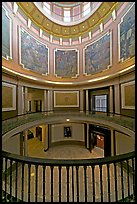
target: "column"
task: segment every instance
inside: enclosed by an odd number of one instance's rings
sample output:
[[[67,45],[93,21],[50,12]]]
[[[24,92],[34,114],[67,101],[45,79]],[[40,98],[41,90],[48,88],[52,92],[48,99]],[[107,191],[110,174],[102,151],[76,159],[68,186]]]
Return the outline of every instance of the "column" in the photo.
[[[119,84],[115,84],[117,85],[114,85],[114,97],[115,109],[115,113],[120,114],[120,89]]]
[[[111,156],[114,156],[114,130],[111,130]]]
[[[48,111],[48,91],[46,90],[44,90],[44,98],[43,102],[44,100],[43,104],[44,103],[43,107],[43,111]]]
[[[35,139],[36,136],[36,127],[33,127],[33,133]]]
[[[24,156],[27,156],[28,154],[28,130],[25,130],[24,133]]]
[[[86,114],[88,114],[89,110],[89,103],[88,90],[86,90]]]
[[[114,101],[113,96],[113,87],[111,85],[109,88],[109,97],[110,95],[109,99],[110,97],[109,104],[110,104],[109,111],[111,113],[113,113],[113,99]],[[111,115],[111,114],[110,113],[110,115]]]
[[[48,90],[48,111],[53,112],[53,91],[52,90]]]
[[[87,124],[87,147],[89,150],[89,124]]]
[[[19,85],[18,86],[17,90],[18,88],[18,115],[22,115],[23,113],[23,104],[24,106],[23,101],[23,86]]]
[[[80,90],[80,112],[83,112],[84,110],[84,90]]]
[[[47,151],[49,147],[48,144],[49,143],[48,140],[48,125],[43,125],[42,128],[42,142],[44,146],[44,151]]]
[[[20,155],[23,156],[23,132],[21,132],[20,135]]]
[[[25,87],[24,96],[24,113],[27,113],[28,111],[28,96],[27,98],[28,93],[28,89],[29,88]]]

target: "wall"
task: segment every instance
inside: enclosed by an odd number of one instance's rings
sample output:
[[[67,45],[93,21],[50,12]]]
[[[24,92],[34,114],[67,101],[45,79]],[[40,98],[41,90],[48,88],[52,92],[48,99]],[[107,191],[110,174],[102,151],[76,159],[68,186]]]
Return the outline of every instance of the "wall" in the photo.
[[[117,155],[126,153],[130,152],[135,151],[135,139],[132,138],[121,133],[116,131],[115,133],[116,147],[116,153]]]
[[[66,141],[72,141],[72,145],[73,143],[73,141],[79,141],[84,142],[84,124],[64,123],[66,124],[52,125],[51,141],[51,143],[59,142],[63,142],[62,141],[66,143],[68,142]],[[64,126],[67,127],[71,127],[72,133],[72,137],[64,137]]]
[[[20,155],[20,135],[18,135],[20,134],[16,135],[12,137],[11,137],[7,140],[6,141],[2,146],[2,150],[6,151],[11,153]]]

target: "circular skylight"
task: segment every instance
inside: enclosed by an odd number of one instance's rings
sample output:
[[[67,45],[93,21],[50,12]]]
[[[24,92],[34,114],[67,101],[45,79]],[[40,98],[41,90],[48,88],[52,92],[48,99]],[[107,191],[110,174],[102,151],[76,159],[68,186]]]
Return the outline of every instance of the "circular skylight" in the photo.
[[[78,24],[82,22],[91,16],[97,9],[102,3],[103,2],[34,2],[34,3],[41,12],[48,18],[58,24],[65,25],[69,26]]]

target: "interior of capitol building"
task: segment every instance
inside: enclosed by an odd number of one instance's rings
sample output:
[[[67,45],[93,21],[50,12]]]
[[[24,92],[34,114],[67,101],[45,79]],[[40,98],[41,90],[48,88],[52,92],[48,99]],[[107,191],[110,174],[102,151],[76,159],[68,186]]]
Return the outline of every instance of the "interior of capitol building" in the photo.
[[[135,77],[135,2],[2,2],[2,164],[2,194],[1,198],[2,202],[119,202],[135,202]]]

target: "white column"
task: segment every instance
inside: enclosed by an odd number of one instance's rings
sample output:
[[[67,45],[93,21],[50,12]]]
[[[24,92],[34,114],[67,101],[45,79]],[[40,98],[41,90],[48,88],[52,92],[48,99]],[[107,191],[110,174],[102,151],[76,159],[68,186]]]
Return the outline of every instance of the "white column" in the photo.
[[[110,99],[109,104],[110,102],[110,107],[109,108],[111,113],[113,113],[113,87],[111,86],[109,87],[110,95],[109,93],[110,97],[109,97]]]
[[[24,101],[23,96],[23,86],[19,85],[18,86],[18,115],[22,115],[23,113],[23,99]]]
[[[86,112],[88,115],[89,107],[89,103],[88,90],[86,90]]]
[[[24,100],[24,112],[27,113],[28,109],[28,96],[27,98],[28,93],[28,89],[29,88],[25,87]]]
[[[25,130],[24,133],[24,156],[27,156],[28,154],[28,130]]]
[[[83,112],[84,110],[84,91],[82,90],[80,90],[80,112]]]
[[[117,85],[114,85],[114,95],[115,109],[115,113],[120,114],[120,89],[119,84],[115,84]]]

